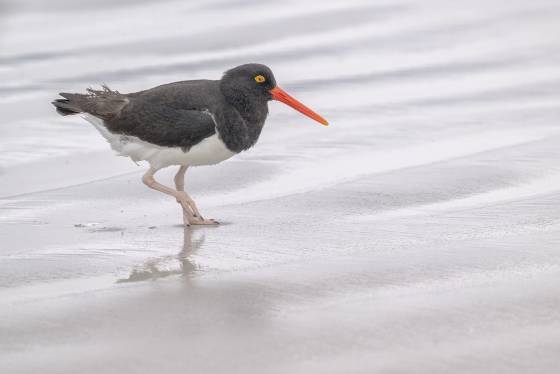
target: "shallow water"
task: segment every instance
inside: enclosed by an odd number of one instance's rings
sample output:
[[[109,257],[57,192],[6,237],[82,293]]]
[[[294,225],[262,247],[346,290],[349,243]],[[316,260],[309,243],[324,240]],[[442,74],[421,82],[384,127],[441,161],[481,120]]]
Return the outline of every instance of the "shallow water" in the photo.
[[[560,4],[554,1],[486,1],[464,2],[424,1],[323,1],[289,2],[222,1],[98,2],[90,4],[63,0],[11,2],[0,10],[0,248],[0,372],[136,372],[173,371],[204,372],[350,373],[391,372],[551,372],[559,365],[560,327],[560,213],[560,68]],[[96,130],[78,117],[58,117],[49,102],[61,91],[83,91],[87,86],[105,83],[124,93],[176,80],[219,77],[225,69],[250,61],[269,64],[282,87],[331,121],[327,129],[275,102],[258,146],[217,166],[196,168],[187,172],[187,187],[206,215],[223,221],[221,226],[182,230],[177,203],[144,187],[139,180],[145,168],[113,154]],[[174,170],[165,170],[159,178],[169,184]]]

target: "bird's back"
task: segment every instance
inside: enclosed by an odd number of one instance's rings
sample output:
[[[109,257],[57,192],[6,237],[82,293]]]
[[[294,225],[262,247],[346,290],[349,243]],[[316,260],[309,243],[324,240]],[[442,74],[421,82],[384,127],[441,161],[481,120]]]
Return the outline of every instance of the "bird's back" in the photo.
[[[219,81],[213,80],[186,80],[160,85],[147,90],[132,93],[127,95],[139,103],[148,102],[154,104],[163,105],[177,109],[215,110],[216,106],[223,105],[224,99],[219,87]]]
[[[104,125],[112,133],[134,136],[158,146],[175,146],[187,149],[215,133],[216,124],[212,114],[220,104],[222,96],[219,92],[219,84],[215,81],[203,80],[170,83],[147,90],[126,94],[111,90],[105,86],[100,90],[89,89],[87,94],[60,93],[64,98],[53,102],[58,112],[64,115],[80,113],[87,113],[102,120]]]

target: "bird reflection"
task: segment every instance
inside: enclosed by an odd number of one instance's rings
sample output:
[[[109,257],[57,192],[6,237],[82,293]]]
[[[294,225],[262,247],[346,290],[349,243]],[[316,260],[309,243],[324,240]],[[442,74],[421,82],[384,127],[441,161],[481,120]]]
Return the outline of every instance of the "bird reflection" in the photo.
[[[170,255],[154,258],[147,259],[142,266],[134,268],[127,278],[118,279],[117,283],[136,282],[150,280],[155,280],[173,275],[182,275],[186,277],[190,277],[199,268],[190,257],[197,252],[200,247],[204,244],[205,240],[204,230],[199,230],[203,228],[195,228],[189,227],[184,229],[184,238],[182,250],[176,255]],[[199,235],[194,235],[194,231],[199,231]]]

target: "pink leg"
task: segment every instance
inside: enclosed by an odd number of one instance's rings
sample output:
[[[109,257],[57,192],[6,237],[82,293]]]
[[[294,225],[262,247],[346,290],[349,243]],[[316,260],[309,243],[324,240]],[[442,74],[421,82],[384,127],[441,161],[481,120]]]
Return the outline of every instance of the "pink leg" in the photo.
[[[208,220],[205,220],[198,209],[196,204],[192,198],[185,192],[184,188],[184,184],[185,174],[188,167],[186,166],[181,166],[175,175],[174,180],[177,192],[183,197],[182,201],[186,201],[190,208],[193,213],[194,217],[200,220],[209,224],[218,224],[218,222],[212,219]],[[180,199],[177,199],[177,202],[181,203]]]
[[[159,183],[155,180],[154,175],[159,169],[150,168],[144,175],[142,178],[143,183],[149,187],[155,190],[162,192],[171,196],[175,197],[182,207],[183,211],[183,217],[185,225],[198,224],[196,225],[205,224],[216,224],[216,221],[210,221],[204,220],[195,216],[193,211],[189,203],[188,199],[185,198],[186,193],[179,191],[173,189],[165,186]]]
[[[184,198],[188,203],[192,211],[194,216],[202,218],[202,217],[194,201],[184,190],[184,182],[185,174],[188,166],[180,166],[180,167],[174,178],[174,180],[177,192],[184,196]],[[180,199],[177,199],[177,202],[180,203]]]
[[[186,166],[180,166],[180,167],[176,174],[174,178],[175,185],[177,191],[184,191],[184,180],[186,171],[188,167]]]

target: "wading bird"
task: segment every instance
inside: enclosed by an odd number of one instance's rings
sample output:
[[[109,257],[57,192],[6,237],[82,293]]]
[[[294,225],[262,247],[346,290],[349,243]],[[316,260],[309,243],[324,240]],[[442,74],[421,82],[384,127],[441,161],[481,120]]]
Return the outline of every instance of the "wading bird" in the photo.
[[[279,100],[324,125],[328,125],[327,121],[278,87],[272,71],[263,64],[245,64],[227,71],[220,80],[191,80],[165,84],[148,90],[126,94],[111,90],[105,85],[102,90],[87,89],[88,94],[60,93],[63,98],[52,102],[58,112],[63,115],[80,114],[94,126],[110,144],[111,148],[121,155],[130,157],[134,161],[147,161],[151,167],[142,177],[143,183],[153,189],[174,197],[181,206],[185,225],[206,225],[219,223],[212,219],[204,219],[192,198],[185,192],[184,185],[185,172],[189,166],[208,165],[216,164],[252,147],[258,139],[268,114],[268,100]],[[178,164],[179,169],[174,178],[175,189],[163,185],[155,180],[154,175],[159,169]]]

